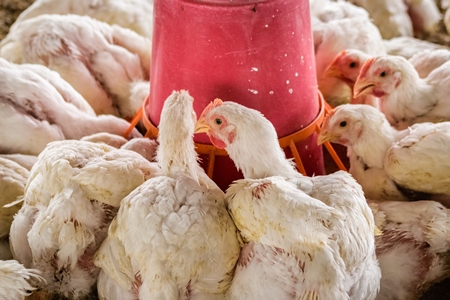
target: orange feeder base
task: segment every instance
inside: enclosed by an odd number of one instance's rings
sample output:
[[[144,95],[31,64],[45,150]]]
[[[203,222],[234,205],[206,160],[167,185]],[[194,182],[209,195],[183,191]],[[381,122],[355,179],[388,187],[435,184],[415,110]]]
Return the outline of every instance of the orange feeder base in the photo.
[[[280,146],[284,149],[289,149],[293,156],[298,171],[305,175],[307,175],[299,153],[295,144],[311,136],[314,132],[318,133],[325,117],[330,111],[333,108],[323,99],[322,94],[318,91],[319,110],[318,114],[314,120],[308,125],[302,129],[294,133],[278,139]],[[148,95],[143,104],[138,112],[131,122],[129,127],[123,136],[128,137],[132,130],[138,123],[142,119],[144,125],[147,131],[145,137],[156,139],[158,135],[158,128],[151,122],[146,113],[145,109],[148,99]],[[209,177],[212,178],[214,170],[216,156],[228,156],[227,152],[223,149],[216,148],[214,145],[198,143],[195,143],[197,152],[201,155],[205,155],[209,158],[205,170]],[[328,141],[323,144],[340,170],[348,171],[332,146]]]

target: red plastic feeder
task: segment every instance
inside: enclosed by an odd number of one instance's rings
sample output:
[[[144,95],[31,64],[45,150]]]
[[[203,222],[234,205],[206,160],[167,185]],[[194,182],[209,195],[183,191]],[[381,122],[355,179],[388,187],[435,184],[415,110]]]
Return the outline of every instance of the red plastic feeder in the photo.
[[[148,129],[155,135],[164,101],[175,90],[186,89],[194,98],[194,108],[198,115],[214,98],[220,98],[225,101],[234,101],[262,112],[274,125],[280,139],[280,144],[285,150],[288,157],[295,157],[299,171],[311,175],[321,175],[325,173],[323,162],[322,148],[316,145],[316,130],[320,125],[324,112],[324,105],[317,88],[314,54],[310,21],[309,0],[212,0],[208,1],[182,0],[154,0],[154,24],[151,71],[150,76],[151,87],[149,97],[144,106],[144,117]],[[207,136],[203,134],[194,138],[205,168],[220,187],[224,189],[234,180],[242,177],[224,151],[212,146]]]

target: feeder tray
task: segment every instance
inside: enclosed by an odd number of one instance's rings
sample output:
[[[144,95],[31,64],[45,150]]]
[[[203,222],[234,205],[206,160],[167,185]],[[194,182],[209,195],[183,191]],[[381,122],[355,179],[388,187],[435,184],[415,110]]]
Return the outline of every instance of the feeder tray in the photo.
[[[292,134],[278,139],[281,149],[289,148],[293,155],[294,161],[299,172],[306,176],[306,172],[299,153],[296,147],[296,143],[304,140],[310,136],[315,132],[319,133],[322,124],[325,117],[333,108],[324,100],[322,95],[319,90],[318,95],[319,111],[316,117],[312,122],[302,129]],[[147,131],[145,137],[157,139],[158,133],[158,128],[151,122],[146,113],[145,109],[149,96],[147,96],[143,104],[130,123],[130,126],[125,133],[123,137],[127,138],[135,126],[142,120]],[[226,150],[218,148],[211,144],[195,143],[196,147],[197,153],[201,155],[207,155],[209,158],[208,164],[206,168],[206,172],[209,177],[212,178],[214,169],[215,156],[228,156]],[[330,143],[325,141],[324,145],[334,161],[340,170],[348,171]]]

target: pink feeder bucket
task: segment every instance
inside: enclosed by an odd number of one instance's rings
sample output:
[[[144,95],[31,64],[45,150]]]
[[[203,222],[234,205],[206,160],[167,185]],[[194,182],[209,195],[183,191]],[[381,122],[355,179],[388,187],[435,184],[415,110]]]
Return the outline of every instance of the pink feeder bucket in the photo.
[[[270,0],[264,1],[246,0],[212,0],[208,1],[182,0],[154,0],[154,25],[150,82],[150,94],[143,107],[144,121],[155,129],[160,122],[160,115],[165,99],[175,90],[186,89],[194,99],[194,108],[198,116],[208,104],[217,97],[225,101],[233,101],[261,111],[274,125],[288,157],[295,157],[299,170],[309,175],[321,175],[325,173],[323,162],[322,148],[316,145],[316,130],[323,116],[323,102],[317,88],[314,54],[308,0]],[[205,134],[197,134],[195,140],[204,167],[222,189],[226,189],[231,182],[242,177],[224,150],[215,149]],[[302,159],[299,167],[298,154]],[[309,130],[306,137],[304,130]],[[302,137],[298,133],[303,130]]]

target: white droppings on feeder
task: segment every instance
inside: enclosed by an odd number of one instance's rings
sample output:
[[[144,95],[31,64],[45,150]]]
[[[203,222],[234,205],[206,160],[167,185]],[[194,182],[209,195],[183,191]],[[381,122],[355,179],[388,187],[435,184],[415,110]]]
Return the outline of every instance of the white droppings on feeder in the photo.
[[[299,73],[297,71],[295,74],[295,77],[298,77]]]
[[[293,93],[293,89],[290,89],[288,90],[291,95]]]
[[[287,53],[285,53],[284,56],[287,57]]]
[[[256,95],[257,93],[258,95],[258,91],[253,89],[248,89],[248,91]]]
[[[286,80],[286,84],[289,84],[291,82],[288,80]]]
[[[274,94],[274,91],[270,91],[269,94],[272,95]]]
[[[259,69],[256,67],[252,67],[251,70],[251,72],[257,72]]]
[[[264,28],[265,26],[267,29],[268,25],[269,24],[265,24]]]

